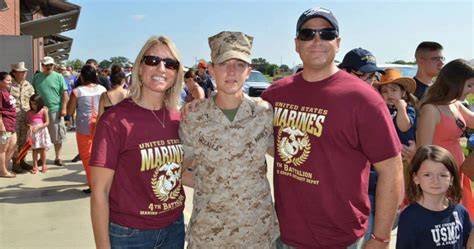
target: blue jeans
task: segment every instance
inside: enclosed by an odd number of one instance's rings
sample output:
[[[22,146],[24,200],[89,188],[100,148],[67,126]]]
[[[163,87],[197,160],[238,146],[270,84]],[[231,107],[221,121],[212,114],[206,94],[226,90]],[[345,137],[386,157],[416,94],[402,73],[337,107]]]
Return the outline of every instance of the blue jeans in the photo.
[[[122,226],[112,223],[109,224],[109,234],[111,246],[112,248],[121,249],[180,249],[184,248],[184,243],[185,233],[183,216],[181,216],[176,221],[164,228],[155,230],[141,230]]]
[[[368,194],[371,205],[370,216],[369,214],[368,221],[368,227],[366,232],[364,235],[364,242],[366,242],[371,239],[371,234],[373,230],[375,214],[375,196]]]

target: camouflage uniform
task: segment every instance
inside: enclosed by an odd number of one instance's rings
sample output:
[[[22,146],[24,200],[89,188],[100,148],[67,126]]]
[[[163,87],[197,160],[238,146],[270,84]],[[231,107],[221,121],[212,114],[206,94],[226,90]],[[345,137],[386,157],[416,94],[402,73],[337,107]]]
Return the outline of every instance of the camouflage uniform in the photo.
[[[266,177],[267,169],[265,161],[265,154],[268,148],[273,146],[272,108],[268,103],[258,98],[251,98],[246,95],[236,114],[234,121],[230,122],[224,114],[215,104],[212,98],[200,103],[196,112],[190,113],[180,125],[180,137],[184,146],[186,160],[195,160],[194,173],[194,186],[193,211],[187,231],[188,248],[275,248],[274,242],[280,236],[277,221],[273,206],[269,183]]]
[[[17,144],[19,149],[26,141],[28,128],[26,126],[26,113],[30,110],[29,99],[34,93],[34,89],[32,85],[28,81],[24,80],[23,82],[19,83],[14,79],[12,81],[12,85],[10,89],[10,94],[15,97],[16,101],[16,122]]]

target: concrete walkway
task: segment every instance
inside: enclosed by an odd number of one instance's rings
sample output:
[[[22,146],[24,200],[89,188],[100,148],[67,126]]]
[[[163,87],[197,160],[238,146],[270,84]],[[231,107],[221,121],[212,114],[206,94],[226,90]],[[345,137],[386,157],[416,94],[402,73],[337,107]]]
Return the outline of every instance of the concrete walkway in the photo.
[[[0,234],[0,248],[94,248],[91,224],[89,217],[89,195],[85,194],[80,190],[87,187],[85,174],[81,162],[71,163],[70,160],[77,154],[75,133],[69,133],[66,142],[63,146],[62,160],[66,163],[65,167],[53,166],[54,154],[54,149],[49,150],[48,157],[49,171],[44,174],[40,172],[33,174],[28,173],[18,175],[13,179],[0,178],[0,215],[1,219]],[[31,152],[26,159],[31,163]]]
[[[87,188],[85,174],[81,162],[73,163],[69,161],[77,154],[75,133],[70,132],[63,147],[62,159],[66,163],[65,167],[53,166],[54,150],[49,150],[48,155],[49,171],[45,174],[39,172],[34,175],[29,173],[18,175],[13,179],[0,178],[0,249],[54,249],[58,248],[73,249],[84,249],[95,248],[90,218],[90,196],[80,190]],[[185,223],[189,220],[192,208],[192,189],[185,188],[186,196]],[[269,167],[268,178],[272,181],[271,167]],[[272,158],[267,158],[269,165],[273,165]],[[31,163],[31,152],[26,159]],[[390,248],[395,248],[393,242]]]
[[[95,248],[90,217],[90,195],[84,194],[81,190],[87,188],[85,173],[81,162],[74,163],[70,161],[77,153],[76,141],[74,132],[68,132],[66,143],[63,146],[62,159],[66,163],[65,167],[54,166],[54,149],[48,151],[48,172],[44,174],[40,172],[36,174],[20,174],[12,179],[0,178],[0,249],[53,249],[57,248],[74,249],[83,249]],[[186,202],[185,219],[189,220],[192,204],[192,198],[188,198]],[[192,189],[185,188],[186,196],[192,196]],[[31,163],[31,152],[27,157],[27,161]]]

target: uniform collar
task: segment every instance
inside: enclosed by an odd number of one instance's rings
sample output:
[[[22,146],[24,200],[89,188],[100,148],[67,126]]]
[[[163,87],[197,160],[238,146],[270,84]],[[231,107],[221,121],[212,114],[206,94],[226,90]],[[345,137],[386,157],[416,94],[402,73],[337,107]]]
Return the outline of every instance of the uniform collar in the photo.
[[[208,116],[205,112],[204,114],[209,120],[213,120],[219,123],[224,124],[234,123],[247,118],[250,116],[255,116],[255,112],[253,102],[251,98],[245,94],[242,102],[238,108],[239,108],[233,121],[230,122],[219,107],[217,106],[212,98],[209,98],[206,100],[207,104],[206,109],[210,110]]]

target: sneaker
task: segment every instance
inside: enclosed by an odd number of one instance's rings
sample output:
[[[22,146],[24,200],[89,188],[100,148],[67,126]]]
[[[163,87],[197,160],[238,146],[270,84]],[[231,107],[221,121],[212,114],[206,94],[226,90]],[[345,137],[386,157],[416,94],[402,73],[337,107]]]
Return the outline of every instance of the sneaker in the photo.
[[[25,172],[27,171],[24,171],[22,167],[18,164],[14,163],[12,167],[12,171],[17,174],[27,173]]]
[[[64,162],[60,159],[56,159],[54,162],[54,165],[61,166],[65,166]]]
[[[28,171],[32,170],[33,166],[27,163],[23,160],[20,162],[20,167],[25,170]]]
[[[70,161],[73,162],[77,162],[81,160],[80,155],[78,154]]]
[[[83,189],[82,192],[88,194],[92,193],[91,192],[91,189],[89,188],[85,189]]]

